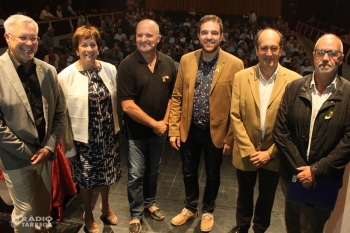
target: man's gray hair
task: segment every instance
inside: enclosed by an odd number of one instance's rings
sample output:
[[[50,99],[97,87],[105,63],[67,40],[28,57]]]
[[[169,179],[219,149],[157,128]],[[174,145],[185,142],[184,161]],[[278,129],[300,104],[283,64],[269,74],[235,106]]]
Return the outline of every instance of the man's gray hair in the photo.
[[[340,44],[340,52],[343,53],[343,44],[341,40],[337,35],[331,33],[327,33],[318,38],[317,42],[316,40],[314,51],[315,50],[320,39],[326,36],[333,36],[337,38],[339,40]]]
[[[27,16],[23,15],[19,15],[15,14],[17,15],[12,15],[8,18],[6,20],[4,23],[5,32],[8,33],[12,33],[15,24],[19,24],[26,23],[31,24],[36,28],[37,34],[39,29],[38,26],[38,24],[31,18]]]

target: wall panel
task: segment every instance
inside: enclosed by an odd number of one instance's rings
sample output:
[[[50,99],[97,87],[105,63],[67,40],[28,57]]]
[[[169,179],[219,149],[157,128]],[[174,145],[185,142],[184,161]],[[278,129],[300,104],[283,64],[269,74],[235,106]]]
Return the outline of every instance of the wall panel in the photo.
[[[231,1],[223,0],[190,0],[178,0],[174,1],[166,0],[146,0],[146,7],[154,10],[177,11],[188,12],[192,6],[197,12],[220,14],[227,14],[242,15],[246,13],[250,9],[254,10],[259,16],[270,17],[276,17],[281,14],[282,6],[282,0],[229,0]]]

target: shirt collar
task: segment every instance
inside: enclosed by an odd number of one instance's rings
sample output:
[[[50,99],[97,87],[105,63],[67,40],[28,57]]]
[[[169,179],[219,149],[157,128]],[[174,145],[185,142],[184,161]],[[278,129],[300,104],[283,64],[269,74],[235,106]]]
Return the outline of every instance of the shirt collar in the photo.
[[[330,88],[334,87],[335,90],[336,86],[336,80],[337,76],[335,76],[331,84],[326,87],[326,90]],[[312,75],[312,79],[310,83],[310,88],[315,88],[316,90],[315,86],[314,73]]]
[[[147,63],[143,57],[140,51],[138,50],[135,51],[136,58],[140,63],[144,63],[147,64]],[[162,57],[160,55],[158,51],[156,51],[156,54],[157,62],[161,62],[162,61]]]
[[[269,80],[267,80],[263,77],[261,73],[260,67],[258,64],[259,78],[259,79],[264,81],[267,82],[274,82],[275,78],[276,79],[279,66],[279,64],[277,67],[275,71]]]
[[[10,51],[9,49],[7,52],[16,70],[17,70],[19,66],[23,66],[24,69],[24,65],[19,61],[18,60]],[[30,61],[31,63],[30,67],[31,65],[31,69],[33,65],[36,65],[34,59],[33,59]]]
[[[202,52],[201,55],[200,59],[203,64],[213,67],[211,66],[215,65],[218,59],[219,55],[219,51],[218,51],[214,58],[210,61],[208,62],[204,61]]]

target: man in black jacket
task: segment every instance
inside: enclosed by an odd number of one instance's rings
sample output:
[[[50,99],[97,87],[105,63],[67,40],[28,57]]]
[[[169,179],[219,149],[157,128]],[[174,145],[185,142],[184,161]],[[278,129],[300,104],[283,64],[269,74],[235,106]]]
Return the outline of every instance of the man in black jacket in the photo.
[[[342,180],[345,166],[349,162],[350,144],[350,82],[337,75],[337,70],[344,58],[342,41],[334,34],[325,34],[317,41],[313,52],[315,72],[301,79],[295,81],[287,86],[277,116],[274,129],[275,142],[280,154],[280,161],[281,187],[286,196],[294,174],[306,189],[312,186],[321,180],[325,179]],[[286,201],[285,212],[285,220],[288,233],[307,232],[323,232],[324,226],[330,215],[331,211],[311,207]]]
[[[66,17],[76,16],[76,14],[72,8],[71,6],[72,4],[72,0],[68,0],[64,5],[62,10],[63,12],[63,16]]]

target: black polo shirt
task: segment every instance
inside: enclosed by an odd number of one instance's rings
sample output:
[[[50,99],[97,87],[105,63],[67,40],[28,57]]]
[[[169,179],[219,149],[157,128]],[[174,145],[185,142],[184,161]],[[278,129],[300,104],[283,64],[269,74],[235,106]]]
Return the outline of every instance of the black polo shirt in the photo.
[[[157,59],[153,73],[149,70],[148,65],[138,50],[137,50],[122,61],[118,67],[117,80],[118,95],[119,101],[128,100],[134,100],[139,107],[152,118],[158,121],[163,120],[166,112],[168,102],[171,97],[176,77],[176,68],[173,60],[169,56],[157,51]],[[124,114],[125,135],[127,139],[143,140],[155,136],[152,129],[133,120],[126,114]]]

